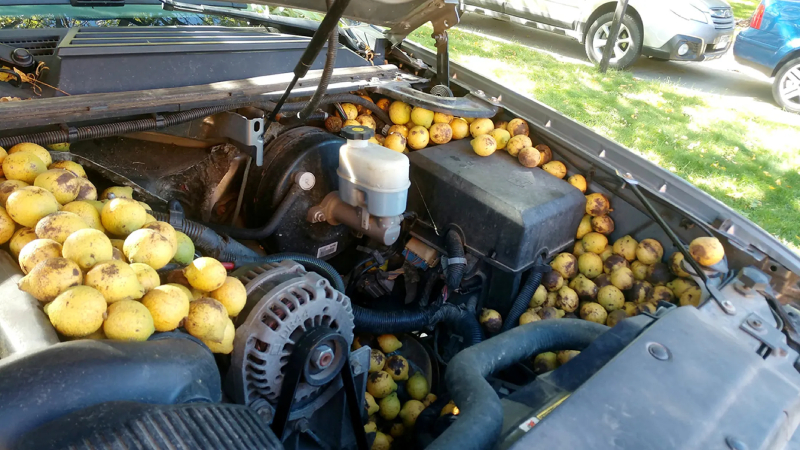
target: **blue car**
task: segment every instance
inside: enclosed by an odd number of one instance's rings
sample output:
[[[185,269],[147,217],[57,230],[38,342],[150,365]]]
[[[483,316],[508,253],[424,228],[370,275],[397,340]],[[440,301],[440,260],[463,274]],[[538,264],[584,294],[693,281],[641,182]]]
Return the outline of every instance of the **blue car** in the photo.
[[[770,77],[774,77],[773,88],[773,95],[777,103],[787,111],[800,113],[800,0],[763,0],[758,6],[751,19],[750,26],[737,36],[734,47],[734,56],[739,63],[756,68]]]

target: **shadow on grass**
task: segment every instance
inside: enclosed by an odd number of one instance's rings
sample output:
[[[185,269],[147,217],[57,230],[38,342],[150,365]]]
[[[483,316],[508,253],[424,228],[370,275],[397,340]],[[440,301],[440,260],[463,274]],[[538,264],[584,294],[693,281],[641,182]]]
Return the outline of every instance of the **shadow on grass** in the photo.
[[[757,145],[749,135],[755,126],[761,134],[788,127],[762,118],[754,118],[747,112],[710,105],[701,97],[683,94],[665,83],[637,80],[628,72],[599,73],[592,67],[561,62],[551,56],[517,44],[495,41],[457,30],[450,30],[450,49],[454,59],[472,69],[495,78],[516,90],[535,98],[640,154],[653,162],[686,179],[796,248],[800,246],[797,225],[800,221],[800,149],[797,142],[787,143],[798,148],[779,152]],[[416,31],[411,38],[431,49],[433,45],[429,28]]]

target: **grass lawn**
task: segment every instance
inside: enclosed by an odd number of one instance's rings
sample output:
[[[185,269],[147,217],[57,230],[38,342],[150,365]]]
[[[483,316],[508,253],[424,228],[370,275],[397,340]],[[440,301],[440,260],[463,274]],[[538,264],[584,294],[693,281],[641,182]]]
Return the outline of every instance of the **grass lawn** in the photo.
[[[549,55],[519,45],[455,29],[449,33],[451,56],[455,61],[474,69],[554,108],[694,184],[755,222],[800,253],[800,129],[789,122],[781,122],[782,113],[767,116],[742,108],[734,98],[721,98],[712,105],[703,98],[685,93],[671,85],[658,82],[637,80],[628,72],[610,72],[604,75],[591,66],[561,62]],[[413,32],[409,39],[433,49],[430,25]]]
[[[749,19],[756,8],[760,2],[760,0],[728,0],[728,2],[731,6],[733,10],[734,17],[738,20],[745,19]]]

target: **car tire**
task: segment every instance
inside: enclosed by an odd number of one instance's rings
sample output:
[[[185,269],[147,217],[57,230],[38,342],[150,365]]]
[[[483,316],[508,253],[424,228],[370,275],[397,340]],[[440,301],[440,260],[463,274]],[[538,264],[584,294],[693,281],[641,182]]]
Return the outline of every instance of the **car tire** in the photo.
[[[800,113],[800,58],[796,58],[784,64],[778,72],[773,82],[772,90],[774,98],[778,105],[787,111],[795,113]]]
[[[643,32],[641,26],[632,16],[624,14],[617,43],[617,53],[620,57],[613,54],[608,67],[620,70],[626,69],[638,59],[642,51]],[[602,58],[602,52],[604,44],[597,42],[602,39],[603,35],[607,36],[615,13],[609,12],[598,17],[591,24],[585,38],[585,50],[590,61],[595,64],[599,64]]]

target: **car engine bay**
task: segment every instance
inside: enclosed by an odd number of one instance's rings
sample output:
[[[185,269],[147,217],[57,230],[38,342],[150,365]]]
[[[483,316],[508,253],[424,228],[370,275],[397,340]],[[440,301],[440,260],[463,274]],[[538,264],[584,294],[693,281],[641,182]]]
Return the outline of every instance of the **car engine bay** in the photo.
[[[0,228],[0,324],[0,449],[256,449],[546,449],[796,448],[800,445],[799,276],[791,261],[749,247],[731,224],[706,222],[665,197],[667,183],[614,169],[601,148],[592,154],[553,136],[555,110],[534,118],[517,107],[525,96],[508,97],[474,84],[475,76],[446,60],[446,49],[435,55],[398,43],[415,21],[382,22],[387,32],[338,29],[339,16],[366,16],[371,2],[336,0],[315,31],[281,19],[256,27],[163,27],[0,30],[0,98],[0,148],[4,149]],[[458,18],[454,2],[415,2],[407,8],[433,22],[438,44]],[[174,301],[187,311],[165,313]],[[576,135],[591,132],[572,122]]]

